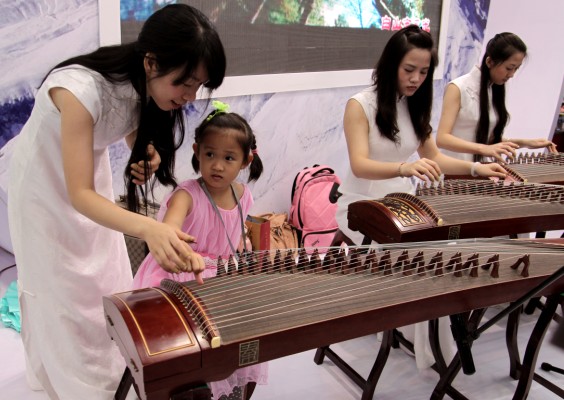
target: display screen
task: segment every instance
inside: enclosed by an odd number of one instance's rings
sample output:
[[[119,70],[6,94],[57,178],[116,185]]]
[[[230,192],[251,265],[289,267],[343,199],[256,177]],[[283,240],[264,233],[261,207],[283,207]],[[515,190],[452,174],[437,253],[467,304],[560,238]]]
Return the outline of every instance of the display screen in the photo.
[[[410,24],[416,24],[431,33],[438,48],[442,0],[206,0],[194,1],[122,0],[120,9],[122,44],[135,40],[143,21],[157,9],[171,3],[183,3],[192,5],[206,14],[216,26],[226,50],[227,58],[227,75],[231,76],[372,69],[387,41],[394,32]]]

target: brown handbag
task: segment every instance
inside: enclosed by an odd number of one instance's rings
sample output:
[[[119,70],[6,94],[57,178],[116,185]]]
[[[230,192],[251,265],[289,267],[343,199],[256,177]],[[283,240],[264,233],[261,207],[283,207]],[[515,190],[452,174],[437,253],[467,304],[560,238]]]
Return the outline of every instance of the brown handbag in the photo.
[[[288,217],[287,213],[267,213],[256,216],[249,216],[246,222],[254,251],[262,250],[293,249],[298,247],[297,232],[288,222]]]

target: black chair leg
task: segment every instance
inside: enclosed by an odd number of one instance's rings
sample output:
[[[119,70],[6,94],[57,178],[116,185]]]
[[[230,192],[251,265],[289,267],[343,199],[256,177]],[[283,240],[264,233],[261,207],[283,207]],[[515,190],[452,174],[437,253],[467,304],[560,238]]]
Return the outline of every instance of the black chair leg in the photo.
[[[133,384],[134,380],[130,370],[126,366],[126,368],[114,396],[114,400],[125,400],[130,389]]]

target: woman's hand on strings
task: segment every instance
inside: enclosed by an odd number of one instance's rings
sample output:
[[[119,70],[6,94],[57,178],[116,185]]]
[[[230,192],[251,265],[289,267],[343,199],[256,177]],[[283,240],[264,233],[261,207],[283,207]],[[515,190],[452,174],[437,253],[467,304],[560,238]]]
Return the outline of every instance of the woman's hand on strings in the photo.
[[[474,168],[474,172],[479,176],[488,177],[497,177],[503,179],[507,176],[507,171],[503,167],[496,163],[488,163],[484,164],[480,163],[476,163]]]
[[[154,173],[158,169],[161,162],[161,159],[159,154],[153,145],[149,144],[147,147],[147,155],[148,159],[147,166],[147,175],[145,175],[145,162],[146,161],[142,160],[136,163],[131,164],[131,175],[135,178],[131,181],[138,185],[143,185]]]
[[[510,159],[514,158],[516,154],[516,149],[518,149],[519,145],[512,142],[507,141],[489,145],[485,145],[482,151],[481,150],[481,155],[488,157],[494,158],[499,162],[504,162],[504,156]]]
[[[406,163],[401,166],[400,171],[401,175],[405,177],[409,177],[413,176],[423,180],[436,181],[440,181],[441,171],[439,165],[435,161],[425,158],[421,158],[416,161],[410,163]]]
[[[168,272],[172,273],[193,272],[197,282],[201,284],[203,283],[200,273],[205,269],[204,261],[201,255],[193,251],[188,243],[195,242],[195,238],[183,232],[179,229],[166,224],[155,221],[150,223],[146,232],[143,238],[147,244],[151,253],[159,265]]]
[[[546,148],[547,148],[548,152],[551,153],[558,153],[556,145],[552,142],[546,139],[538,138],[536,139],[524,139],[522,140],[523,144],[523,147],[526,147],[531,149]]]

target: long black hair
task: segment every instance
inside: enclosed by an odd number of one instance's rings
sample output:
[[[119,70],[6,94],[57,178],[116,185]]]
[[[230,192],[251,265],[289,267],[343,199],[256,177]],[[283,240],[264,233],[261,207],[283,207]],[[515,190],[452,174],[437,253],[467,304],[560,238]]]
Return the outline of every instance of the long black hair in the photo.
[[[92,53],[71,58],[57,65],[54,69],[74,64],[78,64],[98,72],[108,81],[114,83],[131,83],[141,99],[137,135],[124,175],[127,192],[127,203],[130,210],[137,211],[139,203],[137,187],[132,181],[130,165],[143,160],[148,161],[146,150],[148,145],[152,143],[161,157],[161,163],[155,174],[156,179],[163,185],[177,185],[174,175],[175,153],[184,140],[183,110],[162,111],[151,98],[147,99],[147,80],[144,67],[145,56],[150,52],[156,64],[159,77],[180,68],[181,73],[174,83],[179,85],[189,79],[201,63],[208,72],[208,80],[203,85],[210,91],[220,86],[225,76],[226,62],[225,52],[217,31],[208,18],[198,10],[186,4],[171,4],[160,9],[150,16],[144,24],[136,41],[126,44],[102,47]],[[151,191],[155,183],[154,179],[151,183]]]
[[[256,137],[252,129],[246,120],[238,114],[234,113],[228,113],[215,110],[209,114],[195,130],[195,143],[199,145],[202,143],[207,133],[211,132],[218,129],[233,129],[241,132],[237,136],[237,140],[243,152],[244,157],[243,162],[247,162],[251,153],[253,154],[253,158],[249,166],[249,171],[248,182],[255,181],[259,178],[263,171],[263,165],[257,151]],[[191,162],[195,172],[199,172],[200,167],[198,159],[194,153]]]
[[[409,113],[417,137],[422,144],[430,136],[432,129],[430,124],[433,94],[433,75],[437,60],[436,51],[433,46],[433,40],[430,34],[415,25],[411,25],[396,32],[388,41],[372,74],[372,79],[377,95],[377,104],[376,123],[382,135],[397,143],[399,129],[397,125],[397,99],[399,91],[398,84],[398,71],[401,61],[408,52],[414,48],[429,50],[431,54],[431,61],[426,78],[416,92],[407,99]]]
[[[476,127],[476,142],[483,144],[493,144],[501,142],[502,136],[509,119],[509,114],[506,108],[505,101],[505,85],[491,84],[490,68],[487,64],[487,58],[489,57],[494,66],[501,64],[513,55],[517,53],[522,53],[526,55],[527,48],[525,44],[517,35],[508,32],[504,32],[495,35],[487,44],[485,53],[480,66],[481,72],[479,102],[480,115],[478,123]],[[489,101],[488,88],[491,86],[492,94],[492,104],[498,116],[498,120],[493,130],[493,137],[489,137],[490,124],[489,117]],[[474,155],[475,161],[480,161],[483,157],[480,155]]]

